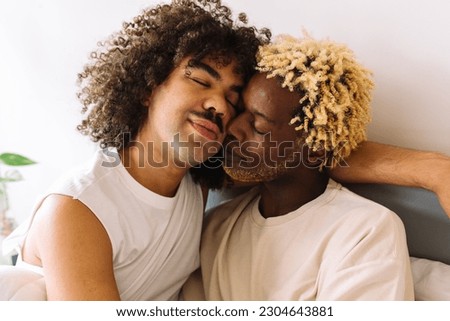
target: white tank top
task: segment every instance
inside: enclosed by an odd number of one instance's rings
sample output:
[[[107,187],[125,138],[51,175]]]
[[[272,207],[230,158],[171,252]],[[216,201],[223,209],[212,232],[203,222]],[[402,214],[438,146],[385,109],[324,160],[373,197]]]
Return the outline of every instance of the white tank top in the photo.
[[[164,197],[145,188],[132,178],[120,162],[116,151],[99,150],[91,162],[62,179],[52,186],[37,206],[50,194],[60,194],[70,196],[86,205],[98,218],[107,232],[112,245],[114,274],[119,291],[122,300],[177,300],[180,289],[188,277],[199,265],[199,248],[201,228],[203,216],[203,205],[201,188],[193,182],[189,174],[184,177],[174,197]],[[19,253],[32,219],[32,217],[9,236],[4,242],[4,251],[14,246],[19,248]],[[20,259],[18,265],[27,266]]]

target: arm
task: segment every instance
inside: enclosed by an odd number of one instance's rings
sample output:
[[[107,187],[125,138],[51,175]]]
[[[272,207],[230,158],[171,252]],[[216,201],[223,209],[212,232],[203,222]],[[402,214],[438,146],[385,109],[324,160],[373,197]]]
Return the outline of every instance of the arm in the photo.
[[[450,184],[447,182],[450,177],[450,157],[438,153],[414,150],[403,148],[372,142],[364,142],[357,151],[354,151],[346,161],[349,166],[338,166],[330,172],[331,177],[338,181],[346,183],[380,183],[424,188],[432,191],[436,193],[443,208],[450,218]]]
[[[57,195],[52,195],[45,200],[37,214],[24,250],[24,260],[34,257],[30,253],[34,253],[41,263],[43,268],[47,291],[48,300],[120,300],[113,272],[112,253],[112,247],[108,236],[102,225],[94,214],[82,203],[69,197]]]

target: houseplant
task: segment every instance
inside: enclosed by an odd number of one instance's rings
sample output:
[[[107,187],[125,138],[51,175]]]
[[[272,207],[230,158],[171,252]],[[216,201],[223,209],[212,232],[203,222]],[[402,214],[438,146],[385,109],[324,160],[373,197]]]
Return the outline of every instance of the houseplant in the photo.
[[[7,190],[7,184],[13,182],[19,181],[23,179],[23,178],[19,171],[15,169],[8,169],[8,167],[13,167],[31,165],[37,163],[32,160],[24,156],[18,154],[12,153],[2,153],[0,156],[0,236],[7,236],[11,232],[14,227],[14,219],[7,216],[7,212],[9,209],[9,202]]]

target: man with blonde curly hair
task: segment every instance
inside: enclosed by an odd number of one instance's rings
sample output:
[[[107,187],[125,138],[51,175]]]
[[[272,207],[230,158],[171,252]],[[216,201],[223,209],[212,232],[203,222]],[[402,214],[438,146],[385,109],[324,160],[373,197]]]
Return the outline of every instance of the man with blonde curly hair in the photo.
[[[230,123],[225,170],[234,180],[261,183],[250,191],[212,210],[205,222],[201,245],[201,276],[195,275],[185,287],[186,299],[194,299],[197,292],[195,276],[203,281],[206,300],[410,300],[414,298],[412,277],[404,227],[398,216],[388,209],[353,193],[328,177],[328,171],[349,155],[365,138],[366,126],[370,119],[369,110],[373,84],[368,70],[361,66],[347,47],[328,40],[319,41],[308,37],[301,39],[286,37],[261,47],[257,56],[259,73],[252,78],[243,93],[244,110]]]

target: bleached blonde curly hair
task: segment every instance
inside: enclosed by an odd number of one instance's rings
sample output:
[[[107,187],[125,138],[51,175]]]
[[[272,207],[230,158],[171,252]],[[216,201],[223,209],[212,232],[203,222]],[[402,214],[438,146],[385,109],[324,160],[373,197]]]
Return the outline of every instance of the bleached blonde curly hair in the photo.
[[[370,71],[357,62],[353,52],[347,46],[328,40],[316,40],[306,34],[302,39],[284,35],[278,37],[271,43],[260,47],[257,56],[257,70],[267,74],[267,78],[280,77],[282,87],[288,88],[292,92],[299,92],[301,96],[298,107],[294,112],[290,125],[296,125],[295,129],[304,131],[305,143],[314,151],[325,149],[326,155],[321,166],[333,167],[337,165],[339,161],[348,156],[362,141],[366,140],[366,128],[371,119],[370,114],[371,92],[374,86]]]

